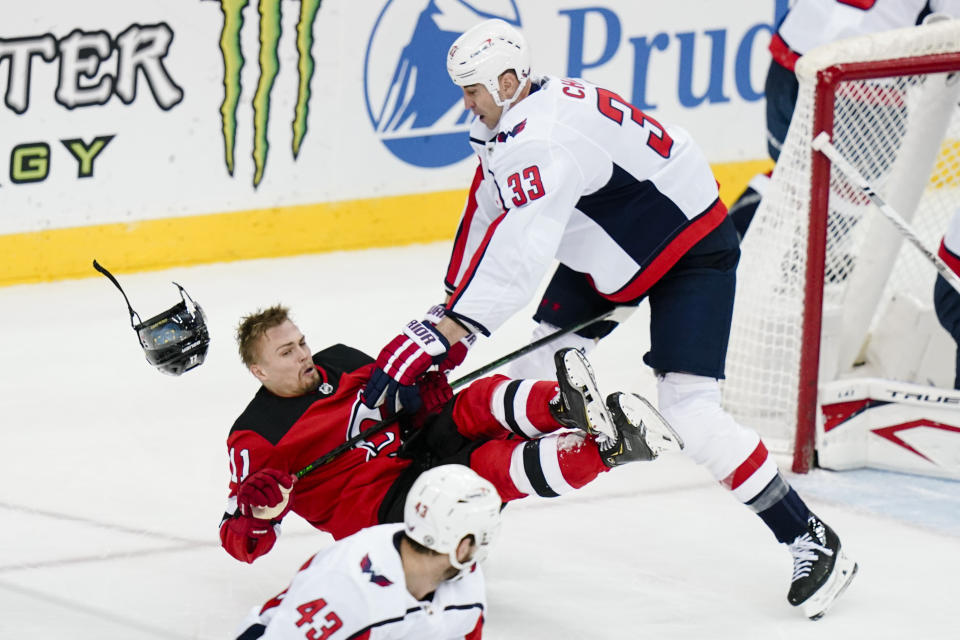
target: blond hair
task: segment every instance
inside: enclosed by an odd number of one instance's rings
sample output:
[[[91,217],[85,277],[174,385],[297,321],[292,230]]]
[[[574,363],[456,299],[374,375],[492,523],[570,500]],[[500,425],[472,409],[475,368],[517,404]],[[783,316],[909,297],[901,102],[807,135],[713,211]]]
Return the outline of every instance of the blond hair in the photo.
[[[241,359],[245,365],[249,367],[257,361],[257,348],[259,341],[266,333],[270,329],[280,325],[289,319],[289,309],[282,305],[278,304],[264,309],[259,309],[255,312],[247,315],[242,318],[236,330],[236,338]]]

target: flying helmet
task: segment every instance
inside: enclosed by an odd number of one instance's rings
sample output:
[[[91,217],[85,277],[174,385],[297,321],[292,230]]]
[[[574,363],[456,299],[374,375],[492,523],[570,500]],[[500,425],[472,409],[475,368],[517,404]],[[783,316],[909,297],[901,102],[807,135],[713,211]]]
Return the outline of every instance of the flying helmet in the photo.
[[[136,333],[149,363],[165,374],[177,376],[202,364],[205,358],[210,340],[202,308],[192,300],[183,287],[175,282],[181,296],[181,301],[163,312],[143,321],[133,309],[124,291],[114,276],[94,259],[93,264],[95,269],[105,275],[120,291],[126,301],[131,320],[131,325]]]

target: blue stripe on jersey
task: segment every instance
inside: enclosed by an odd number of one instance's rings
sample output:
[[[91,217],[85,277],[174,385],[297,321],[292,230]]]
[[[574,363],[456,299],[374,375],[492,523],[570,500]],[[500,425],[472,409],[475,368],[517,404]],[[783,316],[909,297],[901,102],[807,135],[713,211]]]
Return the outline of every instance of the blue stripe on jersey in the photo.
[[[640,181],[623,168],[614,163],[610,180],[597,191],[579,199],[575,207],[594,221],[643,268],[647,266],[685,227],[691,221],[672,200],[660,192],[650,180]]]
[[[479,608],[482,612],[484,608],[481,603],[471,603],[473,604],[459,605],[449,605],[444,608],[444,611],[451,610],[468,610],[474,608]]]
[[[250,626],[240,635],[235,640],[257,640],[265,633],[266,629],[265,625],[258,623]]]
[[[407,615],[421,611],[421,607],[406,609],[404,616],[391,618],[376,622],[369,625],[350,635],[346,640],[351,640],[360,637],[367,632],[378,627],[403,621]],[[444,611],[453,610],[467,610],[475,608],[480,609],[482,615],[484,608],[481,603],[471,603],[462,605],[449,605],[444,607]]]
[[[404,615],[379,621],[371,624],[361,629],[347,637],[346,640],[352,640],[360,637],[371,629],[394,623],[403,621],[407,615],[421,610],[420,607],[407,609]]]
[[[491,333],[485,326],[473,319],[458,313],[448,308],[445,315],[448,316],[470,332],[474,333],[478,332],[485,336],[490,336]]]

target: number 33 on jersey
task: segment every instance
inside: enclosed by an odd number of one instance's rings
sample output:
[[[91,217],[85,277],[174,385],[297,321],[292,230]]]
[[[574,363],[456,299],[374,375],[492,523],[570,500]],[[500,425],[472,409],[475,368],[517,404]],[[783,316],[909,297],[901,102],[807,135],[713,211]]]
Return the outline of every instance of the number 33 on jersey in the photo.
[[[476,119],[470,129],[470,140],[481,161],[456,238],[445,284],[453,293],[448,308],[456,319],[469,328],[488,335],[528,302],[555,257],[573,270],[590,276],[592,286],[602,295],[616,302],[636,301],[682,254],[724,220],[726,212],[706,158],[683,129],[665,126],[613,92],[581,80],[544,76],[531,83],[531,93],[504,113],[495,132]]]

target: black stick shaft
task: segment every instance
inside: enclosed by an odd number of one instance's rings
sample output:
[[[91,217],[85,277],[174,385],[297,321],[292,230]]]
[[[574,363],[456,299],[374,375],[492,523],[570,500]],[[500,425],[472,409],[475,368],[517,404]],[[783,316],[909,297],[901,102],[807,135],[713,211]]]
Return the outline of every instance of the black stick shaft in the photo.
[[[558,330],[524,346],[450,383],[451,388],[456,389],[516,359],[564,335],[577,331],[597,322],[607,319],[614,314],[616,309],[593,318]]]

